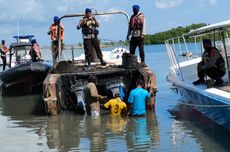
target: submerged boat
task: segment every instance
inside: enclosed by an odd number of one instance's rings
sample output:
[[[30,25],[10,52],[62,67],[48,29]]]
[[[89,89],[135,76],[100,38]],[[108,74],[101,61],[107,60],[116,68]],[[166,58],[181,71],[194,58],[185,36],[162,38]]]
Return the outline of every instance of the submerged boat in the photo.
[[[170,63],[169,72],[167,79],[180,93],[184,100],[179,104],[185,104],[191,106],[208,118],[220,125],[230,130],[230,76],[229,72],[230,68],[229,62],[230,50],[230,39],[228,36],[230,29],[230,20],[225,21],[209,25],[191,31],[180,36],[169,39],[165,41],[165,43]],[[202,42],[198,41],[208,37],[211,39],[214,46],[217,47],[225,61],[226,75],[223,77],[224,83],[222,86],[214,86],[208,82],[211,80],[207,77],[206,84],[193,85],[192,82],[198,79],[197,72],[197,65],[201,60],[201,56],[203,51]],[[181,56],[182,50],[192,50],[192,56]],[[188,40],[194,39],[194,43],[186,43],[187,38]]]
[[[8,69],[0,73],[0,78],[2,82],[3,82],[1,86],[2,88],[2,95],[7,96],[24,95],[36,93],[41,93],[42,91],[43,82],[48,72],[51,67],[51,63],[42,61],[40,62],[31,62],[31,58],[29,54],[30,48],[31,48],[31,44],[30,40],[35,36],[31,35],[26,35],[24,36],[15,36],[13,37],[17,39],[17,42],[11,44],[10,47],[10,51],[8,59],[9,63],[8,62],[9,67]]]
[[[113,57],[113,54],[117,51],[105,52],[103,57],[105,60],[108,58],[106,66],[103,66],[96,60],[92,63],[90,68],[87,68],[84,58],[80,57],[75,57],[72,50],[72,59],[64,59],[62,56],[62,49],[59,44],[59,61],[55,64],[54,64],[52,72],[49,73],[45,80],[43,84],[43,99],[46,106],[46,110],[48,114],[52,115],[56,115],[64,110],[70,110],[74,111],[79,112],[79,106],[78,106],[81,101],[85,102],[84,97],[84,87],[87,83],[89,75],[93,75],[97,77],[97,81],[96,85],[98,89],[99,94],[105,96],[109,99],[113,98],[116,92],[122,89],[124,93],[123,100],[126,102],[131,89],[135,88],[135,83],[137,79],[141,78],[144,82],[144,87],[149,89],[153,89],[156,94],[157,87],[156,82],[156,78],[152,70],[148,67],[138,62],[137,56],[132,55],[123,51],[123,55],[118,57]],[[128,16],[125,12],[121,11],[115,11],[111,12],[106,12],[96,13],[92,15],[103,15],[122,14],[126,16],[127,20],[129,20]],[[85,14],[74,14],[62,16],[59,20],[59,24],[63,18],[64,19],[74,17],[83,17]],[[151,105],[153,109],[155,101],[155,97],[154,94],[151,98]]]

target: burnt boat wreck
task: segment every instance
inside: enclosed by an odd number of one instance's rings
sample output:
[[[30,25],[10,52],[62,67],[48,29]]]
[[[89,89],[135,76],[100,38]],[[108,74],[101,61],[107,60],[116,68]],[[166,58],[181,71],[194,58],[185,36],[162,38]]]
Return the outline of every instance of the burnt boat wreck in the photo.
[[[108,100],[114,97],[115,93],[122,87],[124,92],[124,96],[123,101],[126,102],[128,98],[130,91],[137,86],[135,86],[137,79],[142,79],[144,82],[144,89],[151,89],[155,92],[151,97],[151,101],[149,102],[149,106],[154,109],[155,99],[155,94],[157,90],[156,78],[152,70],[144,64],[140,63],[135,55],[132,55],[128,53],[124,53],[118,63],[117,58],[114,63],[112,59],[108,61],[106,66],[102,66],[99,62],[94,62],[89,69],[86,65],[85,60],[80,59],[76,60],[73,58],[70,60],[60,60],[56,63],[54,65],[50,71],[43,84],[43,99],[45,104],[46,110],[49,115],[56,115],[64,110],[77,111],[79,114],[81,110],[78,105],[81,101],[85,102],[84,99],[84,88],[87,82],[89,75],[93,75],[97,77],[97,82],[96,84],[99,94],[107,97]],[[101,15],[120,14],[124,14],[128,18],[127,13],[120,11],[112,12],[97,13],[92,15]],[[81,17],[85,14],[76,14],[74,15],[68,15],[64,16],[59,19],[59,24],[62,19],[72,17]],[[59,42],[59,59],[61,59],[62,53],[61,46]]]

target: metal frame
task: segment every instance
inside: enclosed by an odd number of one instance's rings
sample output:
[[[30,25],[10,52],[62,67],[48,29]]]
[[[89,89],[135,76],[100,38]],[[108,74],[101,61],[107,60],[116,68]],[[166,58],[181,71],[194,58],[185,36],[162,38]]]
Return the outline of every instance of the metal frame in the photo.
[[[60,61],[60,57],[62,57],[62,51],[60,33],[59,34],[60,30],[60,24],[62,19],[66,18],[77,17],[82,17],[86,15],[84,14],[68,14],[70,15],[65,15],[59,18],[58,23],[58,32],[57,36],[58,40],[58,59],[56,60]],[[127,22],[128,24],[127,25],[129,26],[129,17],[127,13],[123,11],[113,11],[109,12],[99,12],[93,13],[91,14],[95,16],[100,15],[108,15],[121,14],[126,16]]]

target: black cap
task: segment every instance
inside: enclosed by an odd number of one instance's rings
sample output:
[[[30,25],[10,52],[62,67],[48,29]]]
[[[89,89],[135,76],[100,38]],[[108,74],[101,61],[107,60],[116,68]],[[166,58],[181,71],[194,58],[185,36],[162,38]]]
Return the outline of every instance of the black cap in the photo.
[[[210,39],[203,39],[203,44],[210,44],[211,46],[212,43]]]

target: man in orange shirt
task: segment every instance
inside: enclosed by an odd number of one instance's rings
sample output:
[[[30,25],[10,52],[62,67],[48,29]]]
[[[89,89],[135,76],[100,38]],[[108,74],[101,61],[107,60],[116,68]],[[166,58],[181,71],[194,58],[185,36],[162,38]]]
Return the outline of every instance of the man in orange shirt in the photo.
[[[5,70],[6,64],[6,54],[9,50],[6,45],[5,42],[5,40],[2,40],[0,48],[1,56],[3,63],[3,72]]]
[[[58,53],[58,47],[59,43],[58,43],[59,41],[57,35],[58,37],[58,31],[57,33],[58,28],[58,24],[59,18],[58,16],[54,16],[54,23],[51,25],[47,34],[50,35],[51,40],[52,42],[51,46],[53,59],[53,62],[56,62],[57,61]],[[64,38],[64,28],[62,24],[60,22],[59,34],[61,35],[59,35],[61,39],[61,46]]]

